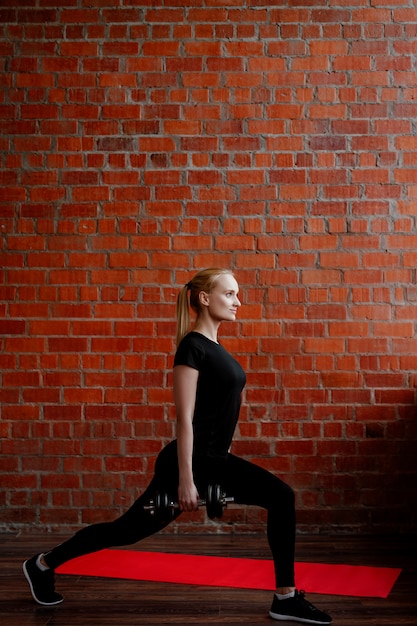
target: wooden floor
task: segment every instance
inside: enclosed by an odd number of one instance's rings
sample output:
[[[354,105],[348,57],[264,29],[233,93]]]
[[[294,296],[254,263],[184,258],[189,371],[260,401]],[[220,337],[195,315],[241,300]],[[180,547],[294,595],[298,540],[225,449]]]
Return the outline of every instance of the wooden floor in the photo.
[[[209,624],[278,624],[267,616],[273,594],[265,591],[206,587],[69,576],[57,576],[57,588],[65,597],[64,604],[54,608],[44,608],[34,603],[22,573],[22,561],[39,551],[46,550],[65,538],[61,536],[20,534],[2,534],[0,538],[0,625],[6,626],[121,626],[191,624],[203,626]],[[297,561],[304,561],[397,567],[404,569],[389,597],[385,599],[318,595],[308,595],[309,600],[332,615],[334,626],[417,626],[417,538],[403,537],[301,537],[297,541]],[[136,549],[199,554],[256,558],[269,558],[269,552],[264,536],[192,536],[161,534],[156,537],[143,541]]]

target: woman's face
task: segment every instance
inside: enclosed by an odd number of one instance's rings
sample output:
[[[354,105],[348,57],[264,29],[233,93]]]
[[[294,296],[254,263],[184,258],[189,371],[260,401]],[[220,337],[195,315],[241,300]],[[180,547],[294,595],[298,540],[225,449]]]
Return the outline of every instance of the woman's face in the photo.
[[[207,306],[208,312],[211,317],[217,321],[235,321],[237,310],[242,305],[238,297],[239,287],[237,282],[231,274],[221,274],[216,280],[215,284],[210,293],[205,294],[205,306]]]

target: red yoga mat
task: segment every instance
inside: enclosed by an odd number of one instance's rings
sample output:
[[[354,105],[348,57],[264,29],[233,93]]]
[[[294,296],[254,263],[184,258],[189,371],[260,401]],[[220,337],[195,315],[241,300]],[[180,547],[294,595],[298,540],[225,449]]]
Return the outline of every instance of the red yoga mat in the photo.
[[[273,561],[268,560],[190,555],[154,552],[147,552],[105,549],[99,552],[76,558],[59,567],[56,571],[60,574],[66,574],[186,584],[271,590],[275,590]],[[295,566],[297,587],[311,593],[367,597],[387,597],[400,573],[401,569],[361,566],[337,565],[299,562]]]

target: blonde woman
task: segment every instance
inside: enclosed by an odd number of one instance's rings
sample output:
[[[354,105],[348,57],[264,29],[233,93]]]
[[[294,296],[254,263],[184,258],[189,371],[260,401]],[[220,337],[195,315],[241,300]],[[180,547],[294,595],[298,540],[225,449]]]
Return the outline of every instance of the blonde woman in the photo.
[[[24,563],[23,568],[33,596],[39,604],[50,606],[61,603],[63,597],[54,590],[54,569],[70,559],[105,548],[132,544],[161,530],[170,521],[161,521],[147,508],[156,493],[165,493],[179,505],[172,514],[173,520],[184,511],[197,511],[200,497],[204,497],[209,485],[221,485],[223,491],[237,503],[260,506],[267,510],[267,536],[275,567],[276,591],[269,614],[273,619],[296,621],[313,624],[331,624],[331,617],[315,608],[295,586],[294,573],[295,517],[293,491],[289,486],[268,471],[229,452],[240,409],[241,393],[247,378],[241,366],[224,348],[218,340],[218,331],[222,321],[235,321],[240,305],[238,284],[234,276],[228,269],[210,268],[197,273],[180,291],[177,302],[177,349],[174,361],[173,382],[177,424],[176,439],[163,448],[156,461],[154,476],[149,486],[124,515],[112,522],[95,524],[81,529],[72,538],[44,554],[36,555]],[[190,331],[190,308],[194,310],[196,317],[194,327]]]

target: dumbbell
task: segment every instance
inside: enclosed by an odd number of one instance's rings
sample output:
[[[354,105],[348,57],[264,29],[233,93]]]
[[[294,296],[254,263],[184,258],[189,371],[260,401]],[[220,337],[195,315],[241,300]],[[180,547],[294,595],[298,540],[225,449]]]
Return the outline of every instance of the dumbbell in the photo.
[[[208,485],[206,499],[196,501],[199,506],[206,506],[207,514],[210,519],[221,518],[228,503],[234,502],[234,498],[226,495],[218,484],[213,485]],[[143,508],[151,513],[158,521],[165,522],[169,522],[173,520],[175,516],[175,511],[179,509],[178,503],[172,501],[167,493],[163,492],[157,492],[152,500],[147,504]]]

